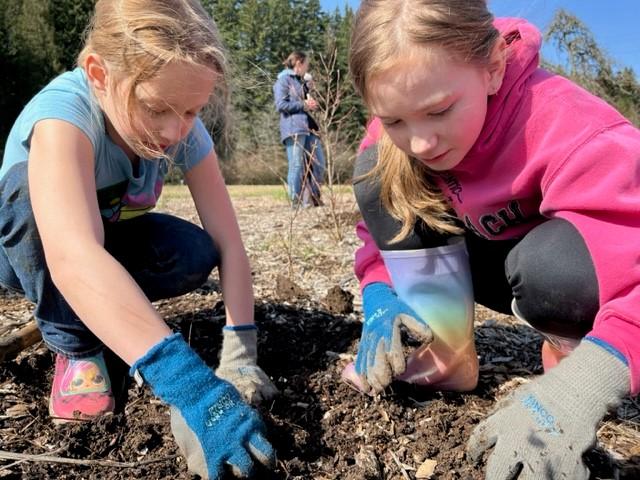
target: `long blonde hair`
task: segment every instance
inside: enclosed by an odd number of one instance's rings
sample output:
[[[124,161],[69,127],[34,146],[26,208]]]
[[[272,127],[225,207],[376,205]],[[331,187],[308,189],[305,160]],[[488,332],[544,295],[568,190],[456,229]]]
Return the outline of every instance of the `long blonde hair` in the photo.
[[[493,15],[487,10],[486,0],[362,0],[356,16],[352,32],[349,60],[350,73],[356,90],[367,104],[369,99],[368,81],[377,74],[391,67],[409,46],[417,46],[427,50],[431,47],[443,48],[462,61],[481,66],[487,65],[500,32],[493,26]],[[400,241],[409,234],[418,218],[422,219],[429,228],[445,233],[460,233],[461,229],[453,223],[454,216],[446,199],[436,185],[432,171],[396,147],[384,133],[378,144],[378,164],[369,174],[380,178],[382,203],[391,215],[402,222],[402,229],[391,242]]]
[[[87,56],[92,53],[100,55],[117,74],[119,78],[127,78],[129,82],[125,105],[128,121],[132,123],[136,105],[135,86],[152,78],[166,65],[172,62],[182,62],[209,67],[217,74],[212,100],[214,111],[221,117],[227,116],[229,101],[228,64],[224,47],[217,27],[198,0],[98,0],[86,34],[84,47],[78,57],[78,65],[83,65]],[[166,157],[165,152],[151,148],[136,138],[132,147],[137,155],[149,157]],[[221,118],[219,124],[226,125],[225,120]]]

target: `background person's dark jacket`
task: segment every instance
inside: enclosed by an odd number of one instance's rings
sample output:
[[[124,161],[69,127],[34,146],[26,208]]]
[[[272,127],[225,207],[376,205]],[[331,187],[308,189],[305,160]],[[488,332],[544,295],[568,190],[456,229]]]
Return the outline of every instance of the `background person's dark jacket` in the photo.
[[[306,94],[303,80],[290,69],[284,69],[279,75],[273,87],[276,108],[280,115],[280,127],[281,141],[297,134],[309,134],[316,124],[304,109],[304,101]]]

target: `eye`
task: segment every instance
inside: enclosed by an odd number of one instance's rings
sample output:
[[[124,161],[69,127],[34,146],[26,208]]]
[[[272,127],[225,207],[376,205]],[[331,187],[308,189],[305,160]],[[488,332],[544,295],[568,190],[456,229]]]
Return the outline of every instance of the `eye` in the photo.
[[[400,125],[401,121],[402,120],[384,120],[386,121],[382,121],[383,126],[389,128]]]
[[[437,117],[438,116],[442,116],[449,112],[452,109],[453,105],[451,105],[445,108],[434,112],[430,112],[429,115],[429,116],[433,116]]]
[[[153,108],[152,107],[147,105],[143,105],[144,108],[147,114],[152,117],[156,117],[162,115],[167,112],[165,110]]]

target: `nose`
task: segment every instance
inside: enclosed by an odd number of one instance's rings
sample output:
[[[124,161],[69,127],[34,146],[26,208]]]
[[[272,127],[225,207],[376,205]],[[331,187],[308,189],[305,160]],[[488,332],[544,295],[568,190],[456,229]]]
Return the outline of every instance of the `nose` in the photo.
[[[186,135],[188,133],[189,127],[188,123],[180,115],[173,115],[163,126],[161,131],[162,141],[168,145],[173,145],[181,141]]]
[[[437,137],[434,133],[422,132],[417,133],[412,133],[410,140],[410,149],[412,155],[418,157],[422,157],[434,151],[437,145]]]

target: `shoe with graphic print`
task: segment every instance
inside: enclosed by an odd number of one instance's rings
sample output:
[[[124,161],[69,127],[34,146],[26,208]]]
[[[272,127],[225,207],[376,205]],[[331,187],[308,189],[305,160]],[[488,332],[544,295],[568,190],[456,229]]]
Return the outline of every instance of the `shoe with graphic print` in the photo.
[[[102,415],[113,412],[115,404],[102,352],[94,356],[80,359],[71,359],[60,354],[56,354],[56,362],[49,407],[49,411],[55,424],[73,420],[89,420]]]

